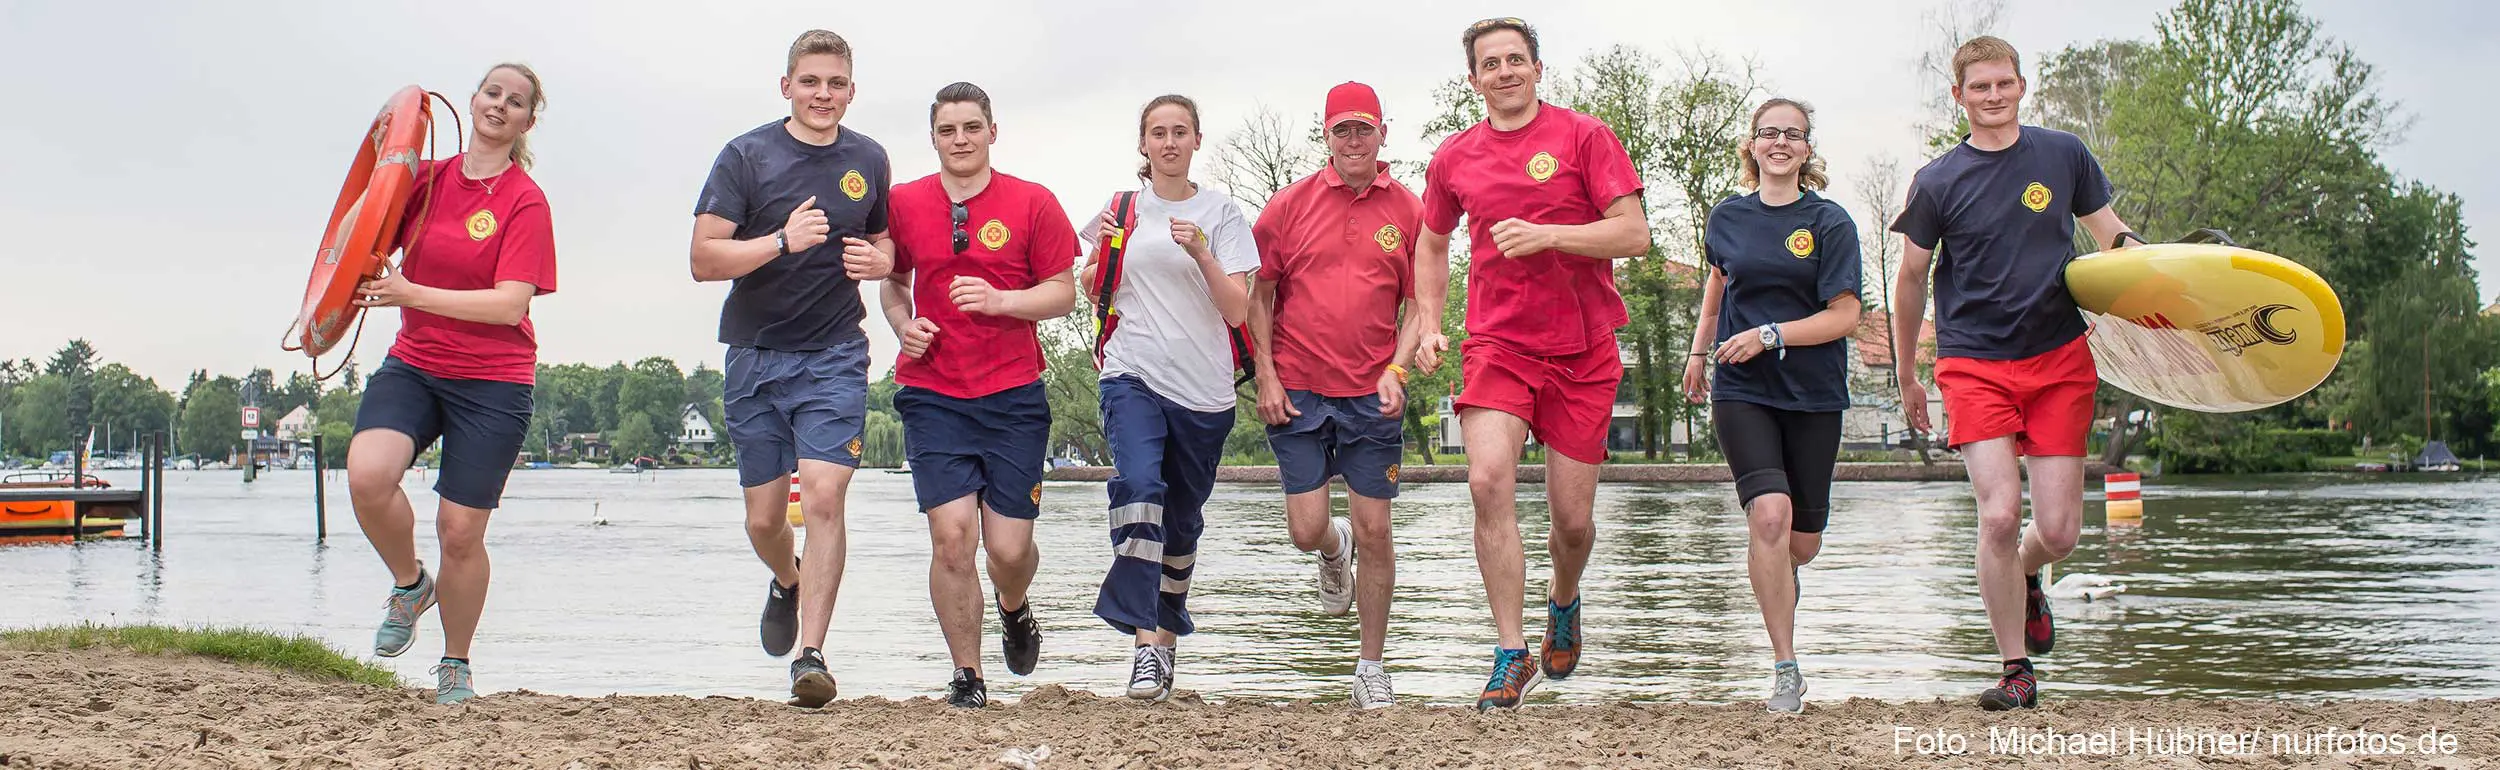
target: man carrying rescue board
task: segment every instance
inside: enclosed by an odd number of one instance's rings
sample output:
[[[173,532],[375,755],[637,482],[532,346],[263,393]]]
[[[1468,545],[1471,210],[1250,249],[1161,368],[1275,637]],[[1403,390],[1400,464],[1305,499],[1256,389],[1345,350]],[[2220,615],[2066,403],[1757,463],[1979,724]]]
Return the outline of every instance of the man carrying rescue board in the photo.
[[[2050,652],[2055,633],[2038,572],[2070,554],[2080,533],[2084,455],[2098,379],[2082,316],[2063,279],[2078,218],[2098,244],[2134,236],[2110,207],[2111,185],[2087,147],[2073,134],[2018,123],[2018,109],[2026,85],[2015,48],[1999,38],[1984,35],[1964,43],[1954,55],[1953,98],[1964,110],[1971,129],[1965,140],[1917,172],[1894,230],[1905,235],[1904,259],[1893,290],[1894,339],[1918,340],[1931,255],[1937,258],[1937,383],[1945,403],[1952,445],[1963,456],[1979,511],[1977,575],[1994,639],[2004,660],[2001,680],[1978,698],[1988,711],[2036,707],[2037,683],[2030,655]],[[1917,379],[1917,356],[1899,356],[1897,362],[1905,418],[1917,429],[1928,430],[1927,392]],[[2036,526],[2024,535],[2022,483],[2028,471]]]

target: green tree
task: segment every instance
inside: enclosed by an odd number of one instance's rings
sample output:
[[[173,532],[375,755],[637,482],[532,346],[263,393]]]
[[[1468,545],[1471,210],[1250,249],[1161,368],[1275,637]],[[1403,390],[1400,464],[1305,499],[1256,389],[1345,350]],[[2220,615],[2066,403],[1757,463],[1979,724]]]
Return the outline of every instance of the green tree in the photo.
[[[183,453],[198,455],[208,461],[226,460],[239,443],[240,417],[239,383],[228,376],[212,379],[195,379],[184,395],[179,427],[180,431],[178,443]]]
[[[637,412],[628,412],[620,427],[606,436],[613,453],[619,460],[629,460],[640,457],[658,457],[664,449],[664,437],[654,426],[649,414]]]
[[[54,451],[75,449],[74,442],[84,434],[76,431],[70,419],[70,402],[73,396],[71,383],[66,376],[47,373],[33,378],[15,389],[13,403],[7,414],[8,438],[12,453],[41,458]]]
[[[67,430],[78,435],[76,440],[82,440],[92,419],[93,377],[97,353],[85,339],[73,339],[57,352],[46,368],[46,374],[59,377],[67,389],[61,404]]]
[[[1098,371],[1092,359],[1091,310],[1083,299],[1070,315],[1041,322],[1037,327],[1046,362],[1043,380],[1052,415],[1049,456],[1056,457],[1072,454],[1088,465],[1110,465],[1112,461],[1100,419]]]
[[[141,377],[124,365],[112,362],[97,370],[93,375],[91,423],[100,426],[98,452],[108,448],[137,449],[128,443],[133,431],[170,430],[176,410],[174,397],[158,387],[152,379]],[[112,440],[115,435],[122,437],[121,441]]]
[[[686,393],[683,375],[671,359],[654,356],[639,360],[625,374],[618,390],[618,410],[621,428],[624,420],[638,414],[646,417],[650,428],[660,435],[664,450],[677,434],[681,425]]]
[[[355,416],[361,405],[362,391],[352,386],[321,395],[315,410],[314,431],[322,437],[322,461],[326,468],[344,468],[348,449],[353,437]]]
[[[902,426],[898,417],[887,411],[870,410],[866,415],[863,430],[861,465],[867,467],[892,468],[903,466],[905,459],[905,446]]]

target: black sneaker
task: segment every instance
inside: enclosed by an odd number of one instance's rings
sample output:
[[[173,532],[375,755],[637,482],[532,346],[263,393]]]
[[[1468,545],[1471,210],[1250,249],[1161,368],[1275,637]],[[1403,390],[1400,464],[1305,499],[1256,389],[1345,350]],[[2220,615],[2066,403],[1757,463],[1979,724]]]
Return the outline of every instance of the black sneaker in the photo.
[[[806,708],[819,708],[833,700],[837,693],[837,687],[818,651],[810,647],[791,663],[792,684],[790,705]]]
[[[759,625],[763,649],[771,656],[778,657],[788,654],[796,643],[799,606],[798,602],[799,588],[795,585],[784,588],[776,578],[768,578],[768,596]]]
[[[1982,708],[1989,711],[2003,711],[2020,708],[2035,708],[2038,694],[2036,677],[2032,671],[2017,665],[2008,665],[1997,686],[1985,690],[1978,698]]]
[[[957,668],[948,688],[947,703],[951,706],[962,708],[981,708],[987,704],[986,688],[983,679],[975,675],[973,669],[969,667]]]
[[[1024,606],[1010,612],[1002,607],[999,611],[1003,627],[1002,640],[1003,656],[1010,671],[1018,676],[1029,675],[1035,668],[1042,639],[1038,623],[1032,613],[1031,602],[1029,597]]]
[[[2046,654],[2052,651],[2055,639],[2054,623],[2039,574],[2026,575],[2026,619],[2024,631],[2025,648],[2029,654],[2036,655]]]

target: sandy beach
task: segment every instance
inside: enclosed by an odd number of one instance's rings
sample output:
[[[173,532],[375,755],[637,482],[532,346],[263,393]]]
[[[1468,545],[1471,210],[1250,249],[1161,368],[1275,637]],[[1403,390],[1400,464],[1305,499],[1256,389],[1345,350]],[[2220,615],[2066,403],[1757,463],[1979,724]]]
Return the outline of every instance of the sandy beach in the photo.
[[[578,768],[1025,767],[1013,760],[1048,752],[1034,767],[1103,768],[1196,767],[1979,767],[2012,761],[2017,728],[2031,751],[2023,764],[2056,767],[2265,767],[2471,768],[2500,765],[2500,701],[2231,701],[2052,698],[2037,713],[1986,714],[1960,700],[1898,703],[1861,699],[1811,703],[1804,715],[1769,715],[1754,704],[1555,706],[1489,715],[1447,706],[1352,713],[1340,703],[1204,703],[1191,694],[1157,706],[1049,687],[976,713],[951,709],[932,699],[845,699],[818,711],[747,698],[628,697],[578,698],[519,692],[488,695],[461,707],[435,706],[426,689],[389,690],[189,656],[148,656],[99,649],[65,652],[0,651],[0,768],[186,768],[471,767]]]

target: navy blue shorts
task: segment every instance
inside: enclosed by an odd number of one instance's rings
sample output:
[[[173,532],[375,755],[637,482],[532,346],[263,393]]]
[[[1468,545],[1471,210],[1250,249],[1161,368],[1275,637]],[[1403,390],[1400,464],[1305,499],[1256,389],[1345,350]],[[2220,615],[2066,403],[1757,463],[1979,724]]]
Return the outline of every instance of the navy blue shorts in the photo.
[[[1325,488],[1330,478],[1342,475],[1352,493],[1375,499],[1395,499],[1403,447],[1402,416],[1381,416],[1381,399],[1376,393],[1350,397],[1328,397],[1304,390],[1287,390],[1288,401],[1301,414],[1286,425],[1266,427],[1286,494],[1297,494]]]
[[[903,423],[905,446],[919,507],[924,512],[976,492],[991,511],[1010,518],[1032,520],[1038,517],[1051,416],[1044,384],[1038,382],[973,399],[959,399],[909,385],[899,389],[892,401]]]
[[[796,470],[799,459],[831,462],[856,468],[860,461],[866,405],[868,343],[865,337],[818,351],[787,351],[731,346],[726,356],[723,402],[727,433],[737,452],[741,486],[750,488],[773,483]]]
[[[434,491],[444,500],[469,508],[495,509],[521,449],[533,410],[532,386],[512,382],[439,378],[393,357],[387,357],[365,383],[355,423],[356,432],[379,429],[395,431],[411,438],[416,454],[423,454],[439,439],[443,444]]]

